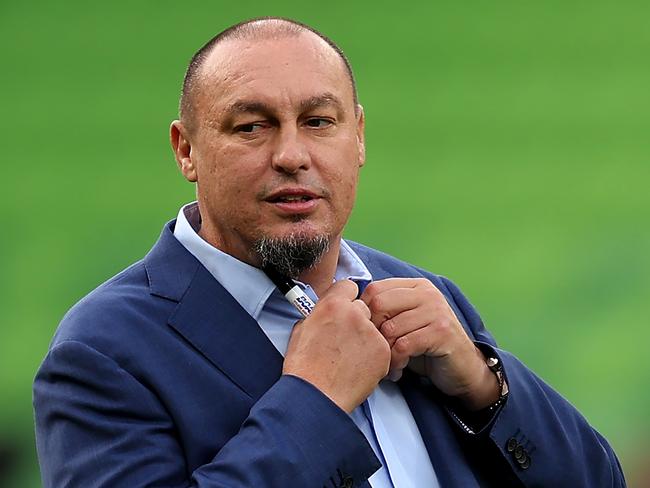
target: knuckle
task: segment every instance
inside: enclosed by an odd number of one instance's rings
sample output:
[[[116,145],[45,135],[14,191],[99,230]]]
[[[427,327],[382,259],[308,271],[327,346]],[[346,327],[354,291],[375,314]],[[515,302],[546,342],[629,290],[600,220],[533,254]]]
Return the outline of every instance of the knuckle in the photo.
[[[420,289],[420,295],[423,301],[430,304],[434,306],[441,306],[441,300],[444,301],[444,299],[433,285],[428,286],[430,287],[424,288],[424,287]]]
[[[431,334],[435,336],[439,342],[443,342],[447,339],[449,332],[449,328],[445,321],[440,319],[435,319],[430,323],[429,327]]]
[[[413,289],[421,291],[426,290],[432,286],[432,284],[428,279],[424,278],[413,278],[412,285]]]
[[[351,303],[347,306],[346,315],[346,321],[350,323],[354,327],[361,331],[363,331],[372,322],[369,322],[368,313],[364,311],[362,307],[354,302],[349,302]]]
[[[357,306],[359,310],[363,312],[365,314],[369,313],[369,309],[365,302],[359,299],[355,299],[353,303]]]
[[[364,302],[360,299],[356,299],[351,302],[355,307],[356,309],[365,313],[369,313],[369,309],[366,303]]]
[[[437,320],[437,328],[439,333],[445,335],[451,334],[456,331],[455,323],[450,316],[444,316]]]
[[[360,330],[362,330],[366,327],[367,317],[363,313],[363,312],[356,307],[352,307],[354,308],[350,310],[348,317],[349,317],[349,322],[355,327]]]
[[[352,296],[356,296],[357,284],[350,280],[346,279],[344,280],[340,280],[336,282],[327,290],[326,294],[322,297],[320,301],[329,298],[339,298]]]
[[[375,296],[374,295],[368,304],[369,308],[373,314],[378,313],[382,311],[384,306],[384,301],[379,294]]]
[[[376,282],[371,282],[365,287],[364,294],[365,296],[372,297],[376,294],[376,291],[378,286]]]
[[[429,297],[438,300],[442,298],[442,296],[436,287],[429,283],[428,287],[423,287],[423,292]]]
[[[397,327],[393,319],[389,319],[385,321],[384,321],[382,325],[381,326],[381,331],[383,335],[387,338],[394,338],[397,330]]]
[[[408,352],[410,345],[410,341],[408,337],[404,336],[402,336],[396,340],[393,346],[393,348],[397,354],[405,354]]]
[[[356,297],[358,290],[358,285],[354,281],[347,279],[341,280],[336,284],[341,283],[340,286],[342,293],[346,296],[351,296]]]
[[[429,279],[425,278],[417,278],[417,284],[418,286],[422,286],[424,288],[436,290],[437,289],[435,286]]]

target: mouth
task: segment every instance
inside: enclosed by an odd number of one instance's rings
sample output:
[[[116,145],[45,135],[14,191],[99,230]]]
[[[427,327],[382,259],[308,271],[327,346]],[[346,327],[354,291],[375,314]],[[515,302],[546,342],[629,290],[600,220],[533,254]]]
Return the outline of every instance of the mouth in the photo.
[[[266,197],[265,201],[273,203],[284,202],[290,202],[309,201],[320,197],[317,194],[304,188],[294,187],[296,188],[285,188],[275,191]]]
[[[267,200],[271,203],[283,203],[300,202],[304,202],[309,201],[313,199],[313,197],[306,195],[281,195],[283,196],[274,197]]]
[[[272,205],[282,213],[294,214],[299,213],[305,213],[313,210],[317,205],[321,197],[317,194],[304,188],[286,188],[274,192],[265,198],[264,201]]]

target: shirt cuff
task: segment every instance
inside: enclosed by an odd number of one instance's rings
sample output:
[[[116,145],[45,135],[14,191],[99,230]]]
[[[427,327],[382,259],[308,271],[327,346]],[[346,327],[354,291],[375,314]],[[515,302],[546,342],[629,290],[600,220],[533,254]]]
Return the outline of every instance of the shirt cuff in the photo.
[[[500,397],[497,405],[492,405],[478,411],[469,411],[457,405],[454,405],[453,400],[445,404],[444,407],[453,420],[456,425],[468,435],[479,436],[489,431],[507,401],[507,396]],[[503,364],[496,350],[489,344],[479,341],[475,341],[475,345],[479,348],[486,358],[496,358],[502,366]],[[507,386],[507,373],[502,368],[503,380]]]

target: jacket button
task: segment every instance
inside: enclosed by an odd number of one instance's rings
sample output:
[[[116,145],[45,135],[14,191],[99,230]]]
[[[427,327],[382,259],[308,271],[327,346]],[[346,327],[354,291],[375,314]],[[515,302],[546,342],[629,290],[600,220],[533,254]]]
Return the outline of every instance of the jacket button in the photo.
[[[515,448],[514,452],[514,456],[517,461],[524,458],[526,455],[524,448],[520,445],[519,445]]]
[[[519,445],[517,441],[514,437],[512,437],[507,441],[506,448],[508,452],[513,452],[518,446]]]
[[[525,458],[520,464],[521,469],[525,470],[529,468],[531,461],[530,457],[528,456],[525,457]]]

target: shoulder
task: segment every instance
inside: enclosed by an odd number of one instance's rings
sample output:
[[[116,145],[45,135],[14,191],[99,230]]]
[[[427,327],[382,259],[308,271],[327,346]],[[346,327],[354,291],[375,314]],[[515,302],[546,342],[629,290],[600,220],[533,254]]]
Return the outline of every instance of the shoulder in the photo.
[[[109,355],[117,351],[130,348],[131,342],[144,334],[134,332],[159,327],[161,322],[166,323],[166,319],[176,305],[175,303],[151,294],[148,275],[142,260],[135,263],[100,285],[76,303],[64,316],[58,326],[50,346],[50,350],[65,342],[79,342]]]
[[[168,319],[187,289],[200,265],[196,260],[173,235],[174,220],[165,225],[158,240],[144,258],[131,265],[93,290],[72,307],[60,322],[51,344],[51,349],[63,342],[81,342],[108,355],[119,355],[127,349],[135,350],[150,341],[161,339],[160,334],[169,334]]]

